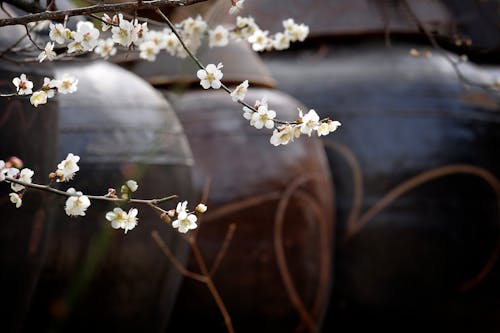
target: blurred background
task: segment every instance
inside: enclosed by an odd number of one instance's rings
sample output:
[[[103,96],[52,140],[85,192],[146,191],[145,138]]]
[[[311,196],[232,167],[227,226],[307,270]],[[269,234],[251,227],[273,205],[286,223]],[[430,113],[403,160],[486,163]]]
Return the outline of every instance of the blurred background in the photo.
[[[203,264],[226,307],[236,332],[363,332],[370,329],[388,332],[435,330],[462,332],[499,332],[500,324],[500,158],[496,156],[500,142],[500,2],[496,0],[247,0],[240,16],[252,16],[261,29],[274,33],[283,30],[282,20],[291,18],[310,27],[309,39],[284,51],[254,53],[245,42],[231,42],[228,47],[209,49],[204,42],[197,54],[205,64],[223,62],[224,82],[233,87],[247,79],[251,82],[247,102],[265,98],[282,119],[295,120],[298,107],[341,122],[343,126],[325,138],[301,138],[286,146],[274,147],[268,143],[271,133],[250,127],[240,108],[223,92],[201,90],[193,61],[160,53],[156,62],[145,62],[132,53],[105,61],[89,59],[49,64],[17,64],[0,58],[1,88],[9,89],[11,78],[23,72],[41,82],[44,76],[59,77],[68,72],[80,78],[78,94],[62,95],[36,110],[22,100],[0,100],[0,158],[17,155],[36,172],[38,183],[70,152],[81,156],[80,171],[72,186],[86,193],[102,193],[130,178],[140,181],[138,197],[150,198],[175,193],[193,202],[205,201],[209,207],[190,243],[151,212],[140,210],[138,227],[126,235],[111,229],[103,215],[114,206],[93,203],[85,219],[69,219],[62,211],[63,200],[31,191],[19,211],[8,201],[9,186],[0,186],[0,215],[5,227],[0,230],[0,314],[6,332],[142,331],[146,332],[225,331],[228,327],[210,286],[180,273],[172,259],[193,272],[203,274]],[[228,15],[230,0],[213,0],[164,12],[175,22],[200,13],[212,29],[220,23],[233,28],[236,17]],[[26,31],[0,28],[2,50],[10,46]],[[57,8],[74,8],[74,2],[56,1]],[[160,243],[151,235],[159,235],[171,253],[166,255]],[[138,15],[158,20],[150,11]]]

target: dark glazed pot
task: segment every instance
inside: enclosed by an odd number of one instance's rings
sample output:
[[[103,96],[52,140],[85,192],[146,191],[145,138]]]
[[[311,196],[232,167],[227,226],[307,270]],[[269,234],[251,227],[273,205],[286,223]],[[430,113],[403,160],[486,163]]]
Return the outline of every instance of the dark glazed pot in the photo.
[[[181,262],[187,258],[188,250],[187,245],[168,224],[162,222],[152,210],[145,206],[136,206],[139,210],[139,225],[125,235],[121,230],[113,230],[104,213],[113,209],[114,205],[93,201],[85,217],[69,218],[63,211],[64,199],[57,203],[60,208],[54,227],[47,258],[36,292],[30,314],[29,329],[81,332],[98,329],[125,332],[163,332],[165,327],[182,278],[152,239],[151,232],[157,230]],[[157,198],[172,194],[188,199],[191,192],[191,152],[181,126],[171,108],[164,98],[144,81],[116,66],[102,62],[68,66],[60,64],[56,72],[57,78],[68,72],[79,79],[78,90],[75,94],[58,96],[60,106],[59,131],[60,135],[59,160],[71,152],[80,156],[80,170],[73,181],[63,188],[73,187],[87,194],[106,194],[109,187],[119,188],[127,179],[136,179],[139,184],[137,198]]]
[[[407,54],[416,45],[395,45],[386,49],[379,43],[361,43],[350,47],[324,45],[319,49],[298,50],[266,57],[265,61],[276,79],[278,86],[321,114],[341,121],[344,125],[338,132],[325,138],[324,143],[328,154],[337,200],[339,228],[337,246],[335,285],[325,331],[359,332],[377,328],[387,331],[399,331],[404,323],[405,331],[420,331],[430,325],[449,331],[469,332],[473,331],[496,332],[499,328],[497,319],[500,314],[499,266],[496,260],[499,247],[500,162],[496,153],[500,140],[499,95],[481,90],[464,88],[446,59],[437,53],[430,58],[414,58]],[[493,76],[476,66],[466,64],[461,67],[467,77],[482,83],[493,83]]]
[[[21,329],[45,254],[49,226],[53,210],[49,204],[51,196],[37,191],[29,191],[23,199],[23,206],[17,209],[10,201],[8,194],[12,192],[9,184],[0,182],[0,213],[2,225],[0,232],[0,316],[3,332],[15,332]],[[12,156],[16,156],[22,159],[25,167],[32,169],[34,173],[33,182],[46,182],[48,174],[56,163],[57,151],[57,116],[57,102],[53,100],[37,108],[32,106],[28,97],[0,98],[0,159],[5,160]],[[19,66],[0,59],[0,93],[15,93],[15,87],[11,80],[23,73],[34,83],[34,88],[41,87],[44,76],[53,76],[52,68],[40,64]],[[24,29],[16,27],[1,27],[0,32],[0,49],[4,50],[12,45],[24,34]]]
[[[213,263],[224,241],[225,235],[231,224],[235,224],[234,236],[214,276],[214,281],[229,311],[237,332],[313,331],[320,326],[330,283],[329,276],[332,223],[331,191],[325,157],[318,140],[301,139],[287,146],[276,148],[269,143],[270,131],[254,129],[242,116],[241,107],[232,101],[225,92],[193,90],[180,95],[167,94],[177,112],[192,146],[195,163],[194,173],[195,187],[200,196],[209,180],[208,205],[210,210],[202,221],[197,239],[207,263]],[[224,322],[205,286],[196,281],[184,280],[172,318],[171,331],[193,331],[205,328],[224,331]],[[268,89],[252,88],[245,100],[252,101],[267,96],[271,107],[284,119],[293,119],[296,115],[297,101],[282,93]],[[195,261],[191,260],[189,269],[197,270]]]

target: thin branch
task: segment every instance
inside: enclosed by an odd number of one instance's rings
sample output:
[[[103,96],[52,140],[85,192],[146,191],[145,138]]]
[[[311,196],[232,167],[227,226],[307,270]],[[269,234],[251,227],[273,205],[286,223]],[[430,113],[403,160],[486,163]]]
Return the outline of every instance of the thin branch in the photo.
[[[226,233],[226,235],[223,243],[220,249],[217,254],[213,264],[212,265],[210,272],[210,276],[213,277],[226,253],[229,246],[233,238],[235,230],[236,230],[236,224],[232,223],[229,227]]]
[[[418,16],[414,11],[410,4],[405,0],[403,3],[407,10],[409,14],[415,22],[420,30],[422,31],[429,41],[434,48],[439,51],[450,64],[455,72],[459,80],[460,80],[465,84],[488,90],[499,91],[493,84],[488,84],[477,82],[471,80],[463,74],[459,67],[460,63],[453,59],[445,49],[441,47],[434,36],[421,21]]]
[[[158,7],[155,12],[163,18],[169,27],[176,36],[184,49],[189,56],[196,64],[200,69],[207,70],[203,64],[189,49],[184,42],[183,39],[178,32],[174,25],[169,19]],[[236,101],[241,105],[248,108],[254,112],[258,112],[256,108],[241,100]],[[287,124],[293,125],[297,125],[299,122],[292,122],[275,119],[273,119],[275,123],[286,125]],[[221,82],[221,88],[229,94],[233,91],[226,86],[226,85]]]
[[[200,274],[195,273],[190,271],[186,269],[182,263],[177,259],[168,246],[163,240],[156,229],[150,233],[153,239],[161,250],[165,255],[172,263],[181,274],[185,275],[185,276],[203,283],[206,283],[206,277]]]
[[[156,205],[163,202],[174,199],[178,197],[177,195],[173,195],[166,197],[158,199],[125,199],[114,197],[110,197],[94,195],[86,195],[89,199],[96,200],[107,201],[111,202],[120,203],[135,203],[149,205]],[[33,183],[27,183],[11,177],[5,177],[6,181],[18,184],[23,186],[27,188],[31,188],[39,190],[56,194],[62,196],[68,197],[77,196],[82,196],[75,193],[70,193],[56,189],[48,185],[44,185]]]
[[[87,15],[104,12],[128,11],[141,10],[154,10],[161,7],[170,7],[187,6],[205,1],[207,0],[153,0],[151,1],[144,1],[139,3],[135,1],[131,2],[108,4],[101,4],[85,7],[66,10],[52,11],[47,11],[39,13],[26,15],[19,17],[0,19],[0,27],[4,26],[21,24],[24,25],[31,22],[46,20],[63,20],[66,16],[69,17],[83,15]]]
[[[39,47],[37,43],[35,42],[30,33],[30,31],[27,25],[24,25],[26,31],[26,35],[27,35],[29,39],[36,48],[40,51],[44,51],[45,50],[40,47]]]
[[[202,273],[206,279],[206,283],[207,287],[212,295],[224,319],[226,327],[229,333],[235,333],[231,318],[227,309],[211,277],[205,262],[197,245],[195,241],[190,242],[193,255],[197,262]]]

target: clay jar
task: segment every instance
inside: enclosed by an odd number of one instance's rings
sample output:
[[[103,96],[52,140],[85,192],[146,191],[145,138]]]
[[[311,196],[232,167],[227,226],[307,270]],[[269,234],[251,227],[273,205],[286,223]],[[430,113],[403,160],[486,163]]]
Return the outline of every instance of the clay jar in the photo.
[[[171,263],[152,239],[152,232],[156,230],[182,263],[187,257],[188,251],[187,243],[180,239],[175,231],[147,206],[122,206],[126,212],[132,207],[139,208],[139,224],[125,235],[122,230],[114,230],[105,218],[105,213],[114,209],[114,204],[92,201],[85,217],[71,218],[64,214],[64,198],[55,203],[58,207],[46,260],[34,298],[27,327],[79,332],[97,329],[126,332],[160,332],[165,329],[181,279]],[[148,199],[176,194],[188,200],[191,192],[191,152],[182,128],[170,106],[162,96],[141,79],[118,67],[104,62],[91,62],[72,65],[58,64],[56,74],[59,79],[66,73],[78,78],[78,90],[75,94],[58,95],[60,107],[59,128],[59,160],[64,159],[69,152],[80,156],[79,171],[74,180],[62,188],[73,187],[86,194],[105,195],[110,187],[118,189],[128,179],[135,179],[140,185],[134,197]]]
[[[192,90],[177,96],[167,95],[173,103],[192,145],[195,162],[194,174],[195,186],[200,194],[207,188],[209,211],[202,221],[197,240],[207,261],[213,263],[224,241],[225,235],[232,223],[236,227],[233,238],[214,276],[214,280],[228,309],[236,330],[242,332],[265,331],[315,330],[320,326],[330,283],[329,276],[332,224],[330,200],[331,195],[324,155],[316,140],[299,140],[285,147],[276,148],[269,143],[270,133],[250,127],[247,120],[242,117],[240,108],[223,92]],[[210,327],[212,329],[224,329],[222,318],[206,288],[195,281],[185,280],[174,311],[171,329]],[[246,98],[251,101],[267,96],[271,107],[282,117],[289,118],[295,116],[294,108],[298,102],[287,95],[273,90],[252,88]],[[197,266],[192,259],[188,268],[195,270]],[[197,321],[189,321],[187,316],[195,316]]]
[[[48,204],[51,196],[37,191],[29,191],[23,198],[23,205],[17,209],[9,200],[9,193],[13,192],[8,184],[3,181],[0,185],[0,211],[2,226],[0,233],[0,291],[1,297],[0,306],[3,331],[20,331],[44,257],[53,209]],[[57,102],[53,101],[34,109],[29,100],[30,95],[25,97],[0,98],[0,159],[6,161],[12,156],[16,156],[23,160],[24,167],[32,169],[35,173],[33,177],[33,182],[46,182],[48,174],[56,162],[57,148],[57,112]],[[50,66],[27,64],[20,66],[2,59],[0,63],[0,90],[1,94],[14,93],[16,89],[11,80],[23,73],[34,83],[33,91],[41,86],[45,76],[53,76],[53,71]],[[0,32],[0,49],[4,50],[13,45],[24,33],[23,27],[1,27]],[[6,16],[2,13],[0,17]]]
[[[432,322],[451,329],[467,331],[472,327],[495,328],[494,318],[499,311],[489,307],[500,295],[495,283],[498,272],[496,261],[499,227],[498,203],[500,163],[493,152],[500,139],[498,135],[498,95],[475,89],[465,89],[446,59],[441,54],[433,54],[431,58],[411,57],[407,52],[416,45],[394,43],[389,50],[378,43],[365,42],[355,46],[323,45],[320,51],[313,47],[266,58],[266,62],[277,80],[279,86],[322,114],[341,121],[344,125],[339,132],[324,139],[336,190],[339,225],[335,283],[327,327],[349,330],[364,330],[369,327],[383,327],[388,330],[398,330],[401,323],[414,322],[417,330]],[[477,82],[494,82],[490,75],[476,66],[464,64],[462,68],[468,77]]]

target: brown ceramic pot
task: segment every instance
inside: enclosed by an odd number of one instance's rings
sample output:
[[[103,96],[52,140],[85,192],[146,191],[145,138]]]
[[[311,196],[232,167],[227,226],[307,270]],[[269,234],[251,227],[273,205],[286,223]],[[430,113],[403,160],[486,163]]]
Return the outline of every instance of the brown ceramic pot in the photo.
[[[209,211],[203,220],[197,238],[202,253],[209,263],[213,263],[224,241],[225,235],[231,224],[236,226],[233,238],[214,276],[214,281],[227,307],[236,330],[240,332],[302,331],[315,331],[320,326],[330,283],[329,276],[332,223],[331,193],[324,155],[318,141],[302,139],[287,146],[276,148],[269,143],[270,131],[254,129],[243,117],[240,106],[234,103],[225,92],[193,90],[180,95],[173,95],[165,91],[172,102],[185,128],[192,147],[195,161],[194,185],[200,195],[207,185]],[[206,328],[224,330],[224,322],[205,286],[196,281],[184,280],[172,318],[171,330],[176,331]],[[252,88],[245,99],[252,101],[267,96],[271,107],[282,117],[292,120],[296,115],[297,101],[282,93],[268,89]],[[196,270],[196,263],[191,259],[189,269]]]
[[[81,332],[90,330],[162,332],[165,328],[181,279],[174,267],[152,239],[152,232],[157,231],[182,263],[187,257],[188,251],[187,243],[180,239],[175,231],[147,206],[139,206],[139,225],[125,235],[122,230],[114,230],[104,217],[115,205],[92,201],[85,217],[69,218],[63,211],[64,199],[57,202],[59,208],[50,239],[47,257],[33,301],[28,323],[28,329]],[[62,188],[73,187],[87,194],[104,195],[109,187],[119,188],[128,179],[138,180],[139,188],[135,195],[139,198],[157,198],[172,194],[188,199],[191,192],[191,152],[181,126],[171,108],[162,96],[141,79],[116,66],[101,61],[76,65],[59,65],[56,71],[57,78],[68,72],[79,79],[77,92],[70,95],[58,95],[60,107],[59,128],[59,159],[63,159],[70,152],[80,156],[80,170],[73,181]]]
[[[500,143],[498,110],[499,96],[493,92],[465,88],[444,56],[436,52],[429,58],[415,58],[408,54],[411,48],[424,48],[420,45],[398,44],[386,49],[377,41],[353,46],[332,45],[292,51],[264,58],[279,86],[321,114],[341,121],[344,125],[338,132],[325,138],[324,144],[328,154],[337,197],[339,236],[336,260],[336,282],[327,321],[327,331],[334,328],[341,331],[364,331],[369,328],[398,331],[403,323],[412,322],[410,331],[422,329],[430,324],[460,332],[479,330],[487,332],[499,329],[495,318],[500,314],[500,290],[496,283],[500,270],[496,261],[499,235],[500,162],[494,152]],[[494,82],[491,74],[472,64],[465,64],[460,67],[470,80],[484,84]]]
[[[8,332],[20,330],[34,289],[45,254],[48,233],[53,211],[49,204],[51,196],[35,191],[29,191],[23,199],[23,206],[17,209],[10,201],[8,194],[12,192],[9,184],[2,182],[0,186],[0,213],[2,224],[0,235],[0,291],[1,297],[0,306],[2,329]],[[58,129],[57,101],[52,100],[45,105],[34,108],[30,103],[28,95],[24,97],[0,98],[0,159],[5,160],[14,155],[22,159],[25,167],[32,169],[35,173],[33,181],[43,183],[47,181],[47,175],[56,162]],[[25,73],[28,79],[34,82],[34,89],[42,86],[44,76],[53,76],[53,71],[51,67],[38,64],[27,64],[18,66],[1,58],[0,63],[0,93],[15,93],[15,87],[12,82],[13,78]],[[0,48],[4,50],[12,46],[24,33],[24,28],[16,27],[4,27],[0,29]]]

